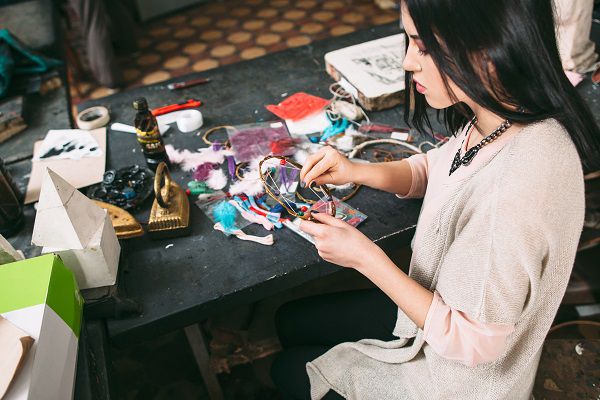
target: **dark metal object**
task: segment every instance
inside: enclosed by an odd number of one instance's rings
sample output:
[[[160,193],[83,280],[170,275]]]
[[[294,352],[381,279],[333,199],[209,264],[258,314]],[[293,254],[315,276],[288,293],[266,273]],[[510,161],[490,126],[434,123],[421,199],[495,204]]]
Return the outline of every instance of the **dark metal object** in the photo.
[[[87,194],[91,199],[97,200],[117,206],[126,210],[134,209],[144,202],[148,198],[152,192],[153,174],[149,169],[135,165],[116,170],[108,170],[104,173],[103,180],[100,184],[93,185],[88,189]]]
[[[476,145],[467,151],[463,157],[460,156],[461,151],[465,141],[468,136],[468,133],[473,127],[476,122],[476,118],[472,118],[470,125],[466,132],[465,137],[456,153],[450,168],[449,175],[450,175],[462,165],[469,165],[472,160],[477,154],[482,147],[492,142],[503,133],[511,126],[511,121],[506,120],[491,133],[483,139]]]

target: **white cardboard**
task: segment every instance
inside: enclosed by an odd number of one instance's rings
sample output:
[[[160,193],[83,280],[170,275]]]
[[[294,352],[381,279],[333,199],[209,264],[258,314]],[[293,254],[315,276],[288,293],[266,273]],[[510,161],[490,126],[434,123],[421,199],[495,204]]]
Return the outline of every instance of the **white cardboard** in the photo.
[[[383,95],[395,93],[404,89],[404,72],[402,65],[405,55],[405,34],[398,34],[340,49],[325,54],[325,61],[336,69],[346,81],[344,84],[346,89],[353,92],[360,91],[368,98],[375,98]],[[351,86],[357,89],[352,91]]]
[[[58,175],[48,168],[45,174],[33,230],[32,243],[36,245],[64,249],[81,249],[85,248],[104,220],[105,212]]]
[[[5,318],[18,327],[29,334],[35,340],[25,359],[21,369],[2,400],[34,400],[38,399],[51,400],[67,400],[72,398],[75,378],[78,340],[74,333],[56,313],[46,304],[37,305],[1,314]]]
[[[84,289],[107,286],[113,285],[116,281],[120,252],[120,246],[108,213],[105,213],[104,220],[86,247],[82,249],[65,249],[49,247],[44,247],[41,254],[54,253],[60,256],[65,266],[73,272],[79,288]]]

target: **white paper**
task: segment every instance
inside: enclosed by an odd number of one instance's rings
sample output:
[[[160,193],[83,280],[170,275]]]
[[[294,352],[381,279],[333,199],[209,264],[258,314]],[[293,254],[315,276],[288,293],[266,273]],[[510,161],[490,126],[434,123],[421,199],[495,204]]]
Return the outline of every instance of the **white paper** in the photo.
[[[33,161],[57,159],[69,159],[78,160],[85,157],[99,157],[103,155],[102,149],[89,131],[74,129],[68,130],[50,130],[44,139],[38,154],[33,157]]]
[[[406,132],[391,132],[393,133],[389,136],[393,139],[395,139],[403,141],[407,141],[409,137],[409,134]]]
[[[290,134],[301,135],[305,135],[314,133],[323,132],[330,124],[330,122],[325,111],[314,113],[306,117],[296,121],[290,120],[289,119],[285,120],[288,130]]]
[[[344,48],[330,52],[325,55],[325,61],[339,72],[341,76],[349,82],[351,86],[342,81],[338,82],[347,90],[353,92],[352,87],[354,87],[368,98],[374,98],[384,95],[404,90],[404,72],[402,64],[405,56],[405,34],[398,34],[379,39]]]

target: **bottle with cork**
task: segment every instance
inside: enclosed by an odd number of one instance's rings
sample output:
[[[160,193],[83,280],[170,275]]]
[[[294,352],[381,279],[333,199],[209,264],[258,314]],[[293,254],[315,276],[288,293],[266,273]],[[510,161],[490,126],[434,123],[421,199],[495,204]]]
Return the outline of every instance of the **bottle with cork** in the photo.
[[[160,162],[165,162],[169,168],[170,164],[160,133],[156,119],[152,114],[148,106],[146,98],[138,98],[133,102],[133,106],[137,111],[134,124],[136,131],[137,139],[141,146],[147,164],[150,169],[155,172],[157,167]]]

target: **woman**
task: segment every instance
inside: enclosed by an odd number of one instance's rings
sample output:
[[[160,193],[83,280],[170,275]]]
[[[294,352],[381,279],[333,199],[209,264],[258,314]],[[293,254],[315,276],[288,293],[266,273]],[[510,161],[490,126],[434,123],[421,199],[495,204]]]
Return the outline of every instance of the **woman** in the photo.
[[[300,175],[304,184],[356,182],[407,197],[425,197],[416,231],[409,276],[402,272],[384,252],[359,231],[328,215],[313,215],[321,223],[303,222],[300,229],[315,236],[318,253],[327,261],[358,270],[380,289],[333,294],[291,302],[280,309],[275,320],[284,350],[271,367],[273,380],[288,398],[415,399],[528,399],[531,394],[542,347],[567,285],[583,223],[584,211],[583,170],[599,170],[600,135],[589,110],[563,74],[555,39],[551,0],[402,0],[400,7],[404,28],[409,39],[404,66],[407,73],[407,86],[415,97],[411,123],[422,131],[430,125],[425,112],[426,104],[443,112],[446,125],[456,135],[440,148],[402,161],[378,164],[354,164],[329,147],[309,158]],[[407,92],[407,111],[412,96]]]

